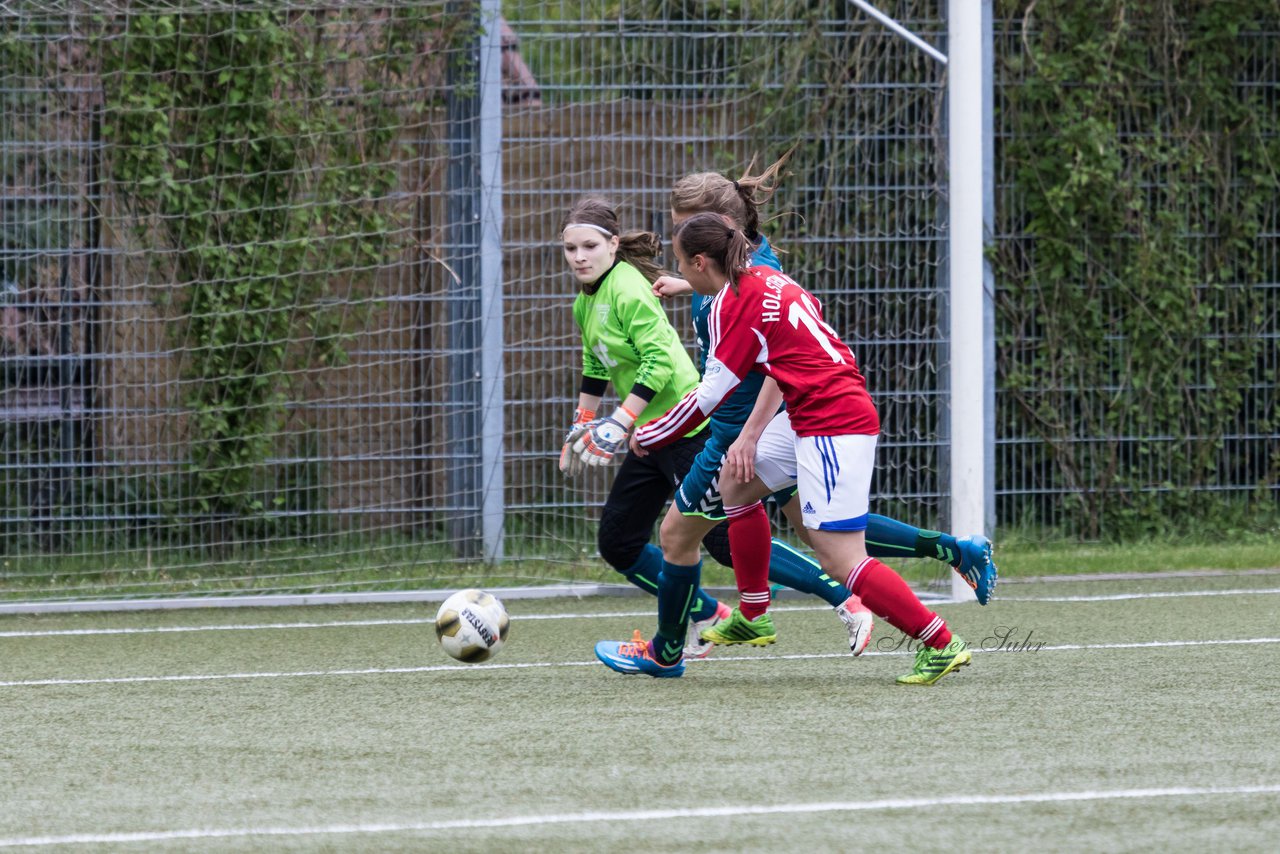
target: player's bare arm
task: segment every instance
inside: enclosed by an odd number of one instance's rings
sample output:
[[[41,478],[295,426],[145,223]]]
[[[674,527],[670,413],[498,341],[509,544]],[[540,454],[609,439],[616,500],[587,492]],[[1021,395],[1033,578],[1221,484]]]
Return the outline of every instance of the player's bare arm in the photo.
[[[732,479],[742,483],[747,483],[755,477],[754,463],[757,443],[760,436],[781,405],[783,398],[781,390],[774,379],[766,378],[762,386],[754,406],[738,437],[727,450],[723,470]]]
[[[665,275],[658,278],[652,285],[652,290],[655,296],[663,299],[676,296],[687,295],[693,293],[693,289],[689,282],[677,276]]]

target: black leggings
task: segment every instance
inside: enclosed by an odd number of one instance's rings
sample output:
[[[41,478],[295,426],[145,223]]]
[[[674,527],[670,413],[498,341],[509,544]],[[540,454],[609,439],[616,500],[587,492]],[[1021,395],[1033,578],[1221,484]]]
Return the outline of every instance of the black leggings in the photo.
[[[646,544],[651,540],[654,524],[705,443],[707,435],[705,430],[692,437],[685,437],[642,458],[628,451],[618,472],[602,510],[598,534],[598,547],[601,555],[614,569],[623,572],[634,566]],[[703,542],[712,557],[726,567],[731,567],[726,521],[722,522],[704,537]]]

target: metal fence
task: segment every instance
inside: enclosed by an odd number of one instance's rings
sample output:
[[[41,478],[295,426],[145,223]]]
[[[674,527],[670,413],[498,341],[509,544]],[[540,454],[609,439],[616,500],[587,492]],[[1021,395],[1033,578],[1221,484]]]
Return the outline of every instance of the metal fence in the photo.
[[[716,170],[735,177],[755,159],[757,168],[798,145],[766,229],[789,271],[823,298],[830,321],[851,340],[885,422],[873,497],[879,510],[927,527],[947,525],[947,417],[982,390],[945,389],[946,68],[845,2],[512,2],[483,4],[488,32],[396,43],[394,15],[412,10],[419,22],[480,19],[471,3],[239,4],[234,11],[284,15],[286,29],[318,44],[340,43],[315,110],[377,102],[400,116],[384,165],[397,177],[376,199],[382,232],[317,237],[320,254],[371,238],[375,252],[326,271],[313,253],[297,276],[328,280],[292,318],[290,339],[266,342],[289,353],[266,381],[280,392],[253,405],[281,407],[268,435],[271,453],[250,465],[233,501],[193,475],[198,431],[191,401],[211,380],[191,366],[221,352],[182,337],[191,317],[179,248],[163,240],[165,214],[128,207],[114,171],[129,142],[102,132],[108,104],[127,96],[132,79],[104,66],[104,50],[160,50],[164,33],[142,34],[136,14],[95,15],[78,3],[38,4],[4,17],[6,62],[0,82],[4,283],[4,386],[0,406],[1,525],[14,596],[73,596],[102,584],[144,595],[223,575],[222,589],[333,589],[372,584],[411,585],[456,578],[477,556],[501,554],[542,575],[563,576],[594,551],[592,517],[606,484],[566,484],[554,462],[576,394],[580,350],[570,315],[573,287],[556,244],[560,215],[582,194],[609,196],[629,226],[668,233],[667,196],[674,180],[691,171]],[[1000,524],[1062,525],[1061,490],[1034,434],[1013,431],[998,436],[997,492]],[[1221,453],[1272,456],[1272,469],[1223,467],[1223,479],[1190,487],[1256,494],[1260,478],[1275,476],[1275,434],[1251,434],[1247,413]],[[937,3],[901,0],[891,14],[943,50],[947,33]],[[1264,213],[1270,280],[1240,285],[1265,290],[1266,335],[1278,335],[1274,207]],[[194,33],[230,5],[192,0],[165,13]],[[1258,362],[1253,406],[1274,407],[1277,363],[1274,346]],[[1004,241],[1018,241],[1010,175],[998,173]],[[1019,24],[996,25],[997,54],[1018,49]],[[319,332],[313,317],[335,311],[337,331]],[[223,144],[245,144],[247,130],[228,126]],[[302,192],[289,203],[304,210],[326,201]],[[339,342],[340,356],[319,358],[321,340]],[[675,307],[672,322],[688,334],[688,310]],[[393,59],[400,70],[377,76],[372,69]],[[251,68],[256,57],[244,55],[226,67]],[[377,569],[376,582],[350,568]]]
[[[946,344],[941,329],[945,300],[937,272],[945,251],[943,67],[848,5],[762,4],[651,4],[654,16],[601,15],[599,4],[508,4],[510,25],[520,34],[522,56],[537,75],[544,107],[508,116],[504,141],[505,246],[508,260],[508,397],[516,441],[507,447],[509,499],[524,523],[539,533],[558,531],[601,499],[601,484],[585,493],[559,480],[552,460],[575,400],[581,349],[567,311],[574,291],[555,242],[559,217],[579,195],[601,194],[616,201],[629,226],[669,232],[669,189],[682,175],[711,169],[737,178],[755,157],[757,171],[797,144],[765,231],[783,249],[783,264],[823,299],[828,315],[853,342],[886,424],[875,488],[888,508],[929,526],[939,524],[946,500],[939,367]],[[946,43],[934,4],[910,4],[908,23],[928,39]],[[671,312],[677,328],[692,338],[685,306]],[[590,544],[590,528],[575,524],[575,535]]]
[[[1280,152],[1280,65],[1273,14],[1237,28],[1209,25],[1192,10],[1143,6],[1114,57],[1081,46],[1079,63],[1043,68],[1044,22],[1027,6],[1025,16],[996,23],[996,218],[993,249],[1001,267],[997,277],[999,372],[997,431],[998,518],[1005,531],[1018,527],[1086,539],[1178,534],[1207,528],[1273,532],[1280,498],[1280,402],[1276,383],[1280,364],[1280,221],[1275,164]],[[1151,70],[1147,76],[1129,74],[1135,61]],[[1098,107],[1086,116],[1079,106],[1091,98]],[[1077,76],[1052,80],[1066,66]]]

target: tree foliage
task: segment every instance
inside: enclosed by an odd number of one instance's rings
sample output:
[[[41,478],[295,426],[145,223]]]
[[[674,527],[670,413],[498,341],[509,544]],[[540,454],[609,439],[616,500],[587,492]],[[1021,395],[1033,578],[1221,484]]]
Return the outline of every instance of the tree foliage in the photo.
[[[299,369],[343,359],[339,285],[345,288],[385,263],[396,212],[387,201],[399,184],[397,147],[412,144],[403,133],[405,104],[393,97],[445,24],[399,8],[374,20],[345,20],[339,11],[319,22],[310,14],[268,11],[160,12],[130,15],[118,32],[119,18],[105,21],[100,51],[108,120],[103,128],[113,197],[132,213],[139,241],[158,256],[169,258],[173,280],[172,335],[183,356],[190,449],[185,514],[213,520],[247,520],[267,512],[258,484],[263,464],[274,454]]]
[[[1048,494],[1062,495],[1072,525],[1085,536],[1128,536],[1190,526],[1208,514],[1230,511],[1213,486],[1255,482],[1264,505],[1280,459],[1266,459],[1264,442],[1232,442],[1233,437],[1276,430],[1275,375],[1261,376],[1268,296],[1260,286],[1276,256],[1266,250],[1264,217],[1274,230],[1280,148],[1275,82],[1280,76],[1269,40],[1277,22],[1275,3],[1263,0],[1185,5],[1153,0],[1011,2],[998,6],[1014,37],[1000,57],[1002,142],[997,153],[1004,179],[996,256],[999,320],[1000,433],[1038,437],[1014,467]]]

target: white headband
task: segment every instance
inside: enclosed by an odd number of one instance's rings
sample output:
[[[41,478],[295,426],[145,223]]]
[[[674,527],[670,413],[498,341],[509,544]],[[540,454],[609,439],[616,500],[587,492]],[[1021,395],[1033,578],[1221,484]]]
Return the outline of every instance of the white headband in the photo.
[[[594,229],[608,237],[616,236],[610,231],[602,226],[590,223],[568,223],[562,232],[574,228],[584,227]]]

